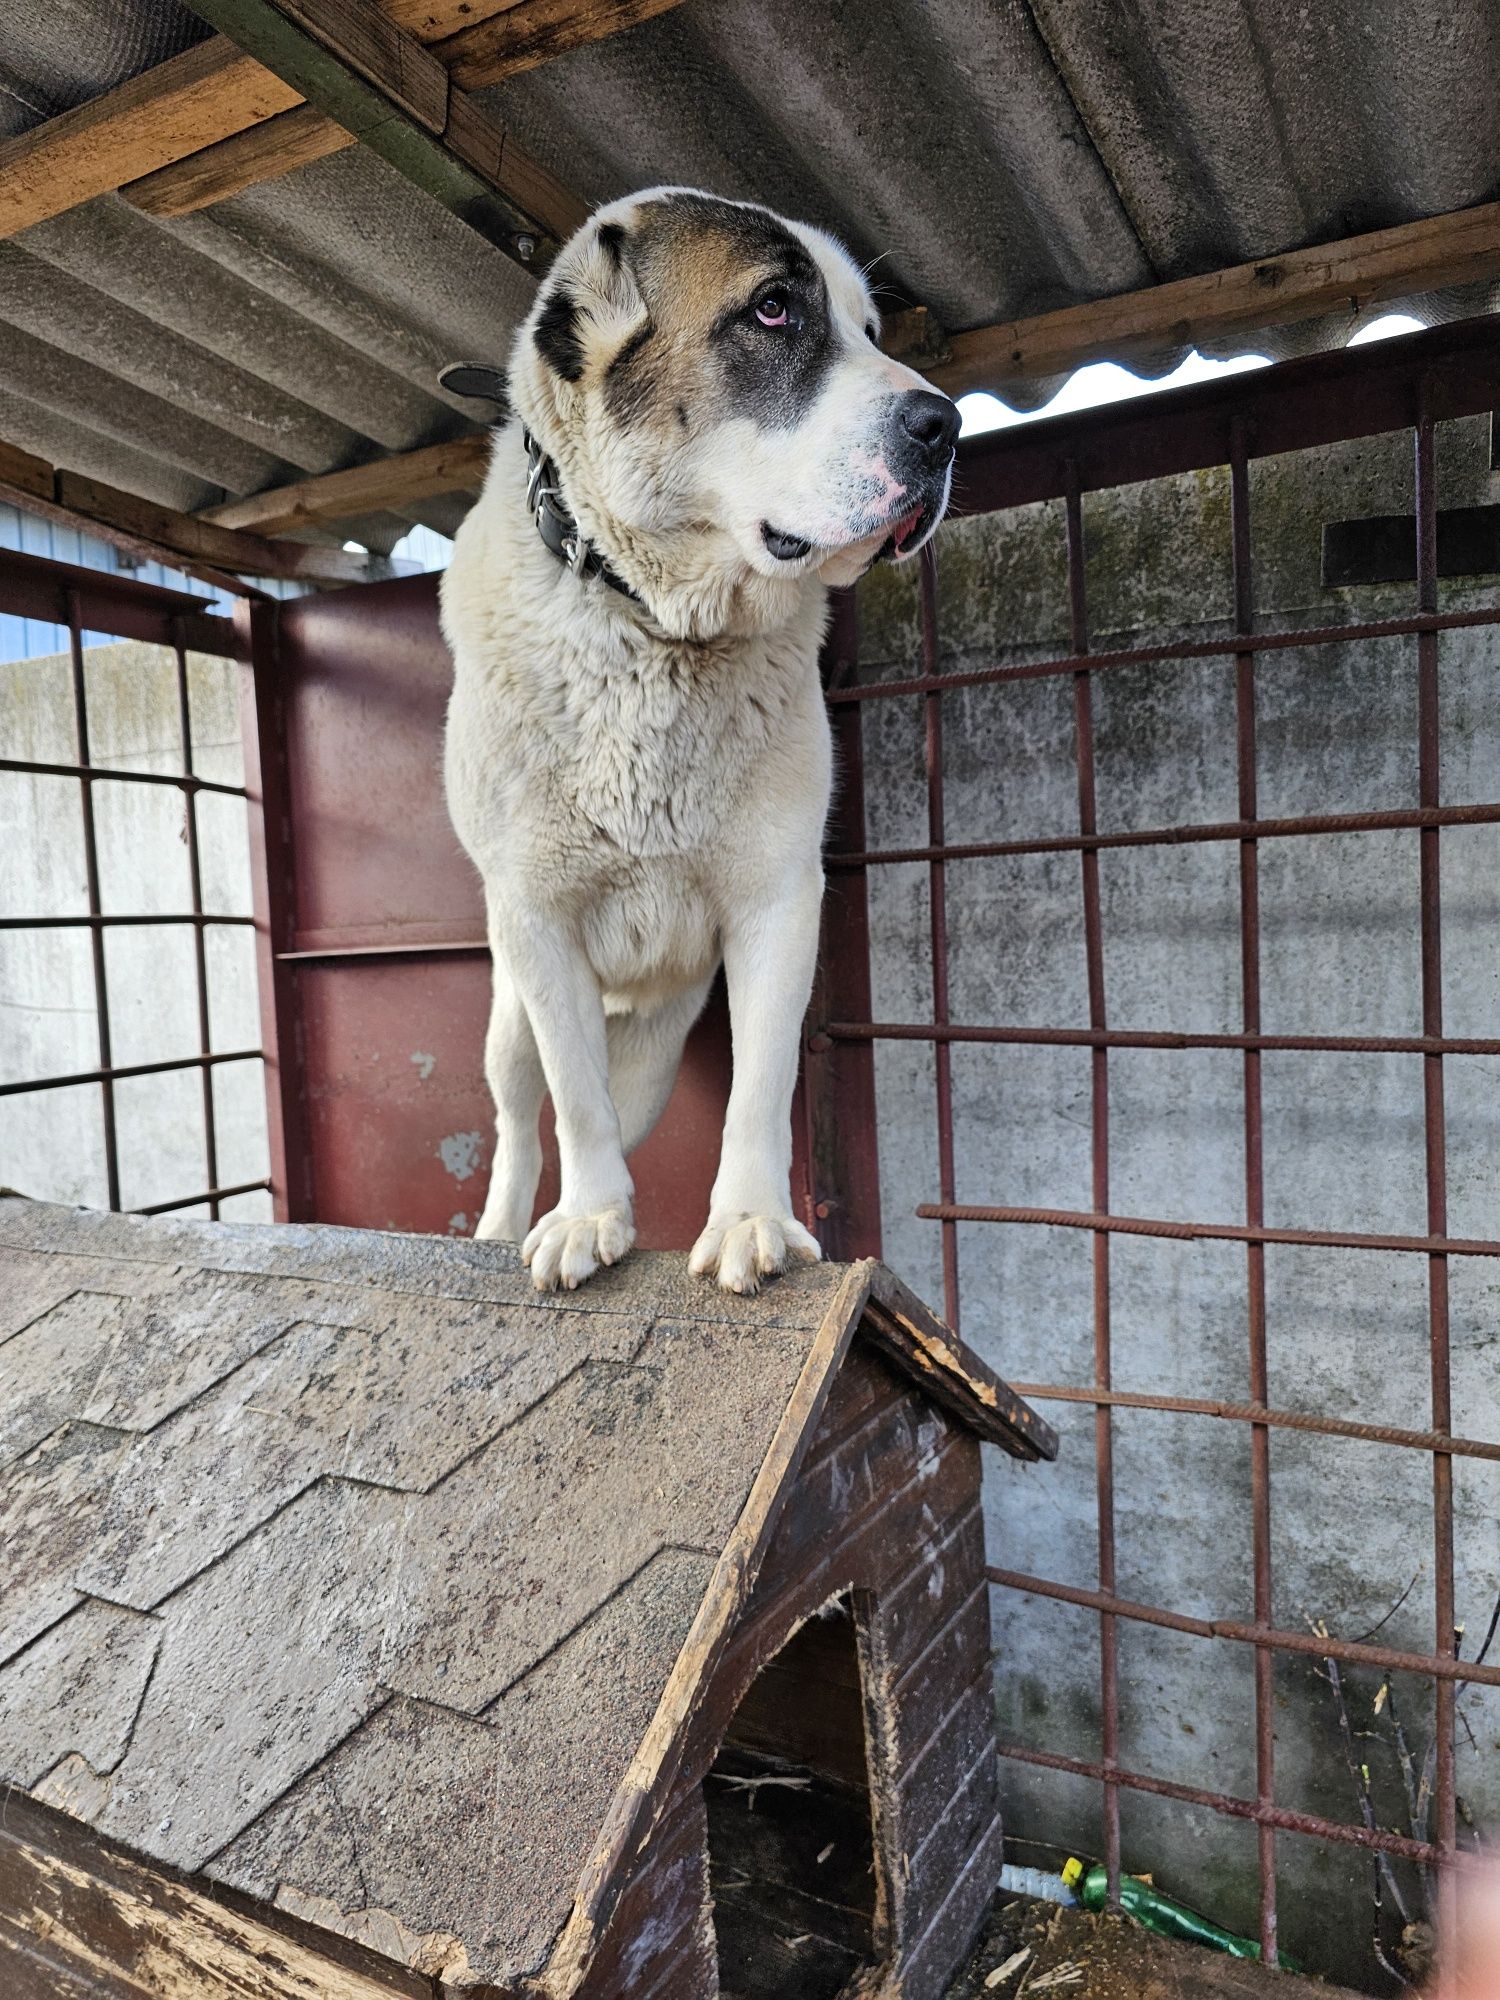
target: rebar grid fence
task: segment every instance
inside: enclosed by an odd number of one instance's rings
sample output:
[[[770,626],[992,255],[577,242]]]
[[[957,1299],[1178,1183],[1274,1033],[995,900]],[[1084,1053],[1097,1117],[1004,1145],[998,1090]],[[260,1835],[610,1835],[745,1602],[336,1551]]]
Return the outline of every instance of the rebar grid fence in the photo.
[[[212,1049],[207,933],[214,927],[254,927],[254,915],[205,909],[198,802],[205,794],[250,801],[248,786],[209,779],[196,771],[188,652],[241,660],[245,649],[231,621],[205,612],[199,599],[181,592],[0,549],[0,611],[58,624],[67,630],[75,758],[69,763],[0,755],[0,776],[72,779],[78,787],[86,913],[68,915],[39,909],[0,917],[0,930],[14,932],[85,930],[89,934],[97,1063],[86,1069],[0,1081],[0,1100],[91,1085],[97,1088],[108,1208],[121,1209],[121,1144],[116,1111],[116,1087],[125,1080],[197,1071],[202,1089],[203,1186],[132,1210],[147,1215],[202,1208],[217,1220],[222,1202],[271,1187],[269,1176],[221,1184],[214,1072],[227,1065],[263,1062],[263,1047]],[[169,1058],[120,1064],[115,1060],[106,936],[111,930],[188,926],[192,938],[198,1048]],[[86,638],[124,637],[170,650],[175,680],[178,772],[118,767],[93,760]],[[95,791],[102,786],[169,788],[182,795],[189,907],[175,911],[118,911],[104,907]]]
[[[1076,1755],[1003,1741],[1004,1758],[1099,1782],[1111,1896],[1121,1876],[1120,1792],[1132,1790],[1253,1824],[1257,1830],[1261,1951],[1277,1961],[1277,1833],[1287,1831],[1437,1868],[1440,1908],[1449,1909],[1457,1837],[1454,1701],[1462,1683],[1500,1686],[1500,1667],[1457,1657],[1453,1460],[1500,1460],[1500,1440],[1454,1434],[1448,1280],[1451,1260],[1500,1257],[1500,1240],[1448,1234],[1444,1059],[1500,1053],[1500,1038],[1444,1034],[1441,846],[1445,828],[1500,822],[1500,802],[1444,805],[1438,696],[1443,633],[1500,623],[1500,607],[1439,612],[1434,437],[1439,421],[1483,413],[1500,403],[1500,334],[1478,321],[1374,351],[1318,357],[1141,407],[1094,412],[975,442],[961,453],[954,511],[976,514],[1052,501],[1063,509],[1067,649],[1039,662],[945,666],[939,643],[939,558],[922,557],[917,671],[861,681],[849,607],[834,621],[827,690],[845,776],[828,863],[833,914],[807,1041],[813,1207],[842,1254],[879,1247],[879,1197],[850,1200],[833,1159],[832,1133],[867,1162],[876,1144],[873,1046],[912,1041],[932,1048],[937,1180],[910,1208],[940,1230],[943,1308],[955,1328],[962,1324],[961,1224],[1086,1231],[1092,1245],[1092,1380],[1016,1382],[1029,1399],[1091,1406],[1098,1584],[1090,1589],[1019,1569],[990,1568],[994,1586],[1098,1614],[1100,1754]],[[1271,1438],[1276,1430],[1377,1443],[1431,1459],[1431,1649],[1421,1652],[1279,1627],[1273,1617]],[[1261,843],[1380,831],[1409,832],[1419,849],[1420,1034],[1267,1033],[1261,1023]],[[1411,440],[1417,581],[1408,613],[1360,623],[1258,633],[1250,472],[1253,459],[1403,429]],[[1268,1225],[1262,1103],[1262,1057],[1283,1050],[1403,1055],[1422,1065],[1426,1227],[1422,1233]],[[1400,1427],[1277,1406],[1267,1364],[1266,1250],[1276,1244],[1420,1258],[1426,1274],[1427,1421]],[[1247,1427],[1250,1450],[1250,1616],[1209,1619],[1116,1594],[1115,1411],[1156,1411]],[[1261,657],[1374,638],[1410,644],[1410,755],[1417,802],[1378,810],[1262,817],[1258,799],[1257,666]],[[1424,1676],[1435,1698],[1434,1810],[1427,1839],[1287,1807],[1276,1798],[1274,1670],[1277,1654]],[[1098,859],[1109,848],[1221,843],[1237,855],[1239,1027],[1222,1033],[1174,1033],[1112,1021],[1108,1001]],[[1091,651],[1083,500],[1086,493],[1207,468],[1227,469],[1232,614],[1225,637]],[[1194,661],[1221,664],[1233,678],[1235,819],[1101,831],[1096,804],[1094,690],[1101,674]],[[1115,1212],[1111,1205],[1111,1052],[1122,1049],[1239,1051],[1243,1146],[1242,1213],[1185,1220]],[[949,982],[951,871],[976,858],[1077,853],[1083,946],[1076,1025],[975,1024],[953,1019]],[[1090,1206],[1074,1209],[957,1200],[952,1050],[963,1043],[1088,1050]],[[1118,1235],[1244,1245],[1244,1395],[1241,1401],[1117,1390],[1113,1383],[1111,1247]],[[1121,1760],[1119,1630],[1125,1620],[1253,1650],[1254,1796],[1174,1782]],[[1008,688],[1047,677],[1071,683],[1077,833],[999,841],[959,840],[944,796],[944,699],[977,687],[1002,701]],[[866,901],[870,870],[925,864],[931,937],[931,1019],[871,1019]],[[861,718],[870,703],[920,703],[925,756],[926,844],[875,848],[865,845]],[[842,1065],[840,1090],[820,1064]]]

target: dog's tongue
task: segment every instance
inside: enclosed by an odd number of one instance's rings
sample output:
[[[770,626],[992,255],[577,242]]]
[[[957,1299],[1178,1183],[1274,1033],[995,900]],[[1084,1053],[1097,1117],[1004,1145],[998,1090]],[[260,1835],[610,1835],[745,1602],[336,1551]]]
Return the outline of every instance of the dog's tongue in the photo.
[[[892,531],[895,548],[899,552],[915,531],[922,517],[923,508],[919,505],[899,520]]]

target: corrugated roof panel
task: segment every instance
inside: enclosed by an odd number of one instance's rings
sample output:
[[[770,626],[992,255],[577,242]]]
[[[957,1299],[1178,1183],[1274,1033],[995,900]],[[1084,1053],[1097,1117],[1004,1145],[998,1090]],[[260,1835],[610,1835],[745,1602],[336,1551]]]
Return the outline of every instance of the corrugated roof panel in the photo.
[[[482,94],[532,153],[589,202],[668,180],[758,199],[835,229],[895,296],[921,301],[956,331],[1476,203],[1500,193],[1500,18],[1486,0],[1452,0],[1438,15],[1386,0],[1308,7],[1303,0],[888,0],[809,8],[803,0],[691,0],[671,13]],[[25,232],[0,252],[0,437],[183,507],[448,437],[491,415],[436,388],[436,371],[453,358],[503,359],[532,282],[491,246],[373,157],[352,149],[175,222],[147,218],[113,195]],[[64,0],[0,18],[0,129],[20,130],[161,60],[203,32],[195,17],[166,0]],[[1343,341],[1357,322],[1349,314],[1206,347],[1282,354]],[[450,532],[463,503],[445,499],[359,523],[359,539],[389,545],[416,519]],[[1414,302],[1419,318],[1490,308],[1497,290],[1488,284]],[[1035,382],[1007,399],[1038,403],[1054,385]],[[1166,370],[1183,351],[1165,342],[1154,364]]]

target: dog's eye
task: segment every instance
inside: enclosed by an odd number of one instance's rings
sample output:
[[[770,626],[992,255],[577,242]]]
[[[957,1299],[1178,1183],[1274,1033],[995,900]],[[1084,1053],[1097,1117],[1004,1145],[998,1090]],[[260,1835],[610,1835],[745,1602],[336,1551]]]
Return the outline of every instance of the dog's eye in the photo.
[[[754,309],[755,316],[761,325],[771,328],[785,327],[792,323],[788,295],[772,289],[757,300]]]
[[[878,343],[878,334],[876,326],[872,323],[868,323],[865,328],[865,332],[867,339],[874,343]]]

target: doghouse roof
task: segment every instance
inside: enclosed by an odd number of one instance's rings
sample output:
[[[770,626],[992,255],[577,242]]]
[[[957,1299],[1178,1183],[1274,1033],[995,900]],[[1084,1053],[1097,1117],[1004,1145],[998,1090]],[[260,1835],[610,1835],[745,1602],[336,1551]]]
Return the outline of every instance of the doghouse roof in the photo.
[[[762,201],[835,228],[896,296],[926,303],[949,333],[1001,322],[1491,200],[1499,123],[1493,12],[1482,0],[1449,0],[1436,32],[1430,10],[1223,0],[1187,8],[1130,8],[1125,32],[1115,0],[889,1],[848,8],[775,0],[735,8],[694,1],[475,92],[481,107],[584,205],[671,180]],[[436,388],[437,369],[453,359],[499,360],[534,291],[522,270],[373,154],[356,148],[314,161],[187,214],[153,213],[140,188],[102,196],[20,232],[0,254],[0,438],[74,471],[186,511],[455,435],[489,414]],[[25,133],[163,63],[210,34],[203,20],[172,0],[73,0],[59,8],[9,6],[0,19],[0,137]],[[463,6],[382,0],[383,11],[452,60],[451,29],[501,13],[499,0]],[[449,494],[345,523],[383,549],[417,516],[451,531],[465,504]],[[1346,315],[1222,342],[1275,355],[1343,341],[1353,322]],[[1488,283],[1422,306],[1438,318],[1489,306]],[[1187,343],[1165,338],[1157,359],[1169,367]]]
[[[108,1216],[7,1199],[0,1215],[0,1776],[131,1849],[349,1933],[421,1970],[506,1984],[546,1965],[585,1879],[604,1880],[672,1763],[677,1732],[742,1607],[779,1506],[850,1338],[865,1339],[971,1430],[1024,1458],[1052,1453],[1048,1428],[878,1263],[805,1269],[742,1302],[688,1277],[681,1257],[639,1254],[578,1293],[539,1299],[507,1247],[317,1227],[253,1228]]]

